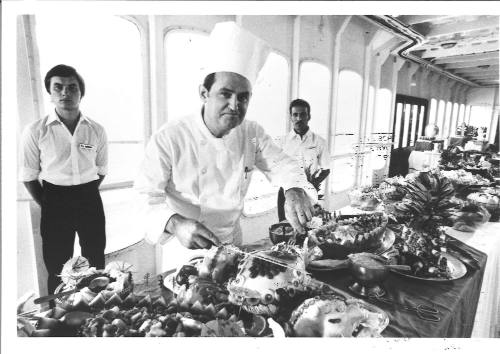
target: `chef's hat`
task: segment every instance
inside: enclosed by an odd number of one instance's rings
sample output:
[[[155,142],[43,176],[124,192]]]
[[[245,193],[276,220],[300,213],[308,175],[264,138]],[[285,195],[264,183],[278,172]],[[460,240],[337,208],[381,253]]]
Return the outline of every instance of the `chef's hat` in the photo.
[[[253,86],[270,52],[270,46],[264,41],[245,29],[233,22],[222,22],[216,24],[209,37],[206,57],[204,59],[203,76],[213,73],[220,72],[233,72],[241,75],[248,79]]]

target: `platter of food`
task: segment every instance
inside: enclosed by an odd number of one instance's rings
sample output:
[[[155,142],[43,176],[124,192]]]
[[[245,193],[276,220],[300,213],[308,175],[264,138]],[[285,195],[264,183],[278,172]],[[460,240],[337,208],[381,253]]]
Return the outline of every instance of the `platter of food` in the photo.
[[[389,323],[389,319],[386,313],[375,306],[367,303],[361,300],[353,299],[344,300],[332,295],[323,295],[308,299],[301,304],[292,314],[289,323],[289,331],[290,335],[298,337],[381,337],[381,332],[386,328]]]
[[[323,258],[332,259],[345,259],[349,254],[362,252],[381,253],[391,247],[395,240],[395,236],[391,229],[387,229],[388,218],[386,214],[379,212],[369,214],[347,215],[342,215],[335,219],[330,221],[319,227],[308,232],[308,236],[314,240],[323,253]]]
[[[456,280],[462,278],[467,273],[467,269],[464,263],[457,258],[453,255],[449,253],[443,253],[440,255],[446,259],[446,270],[447,277],[427,275],[429,276],[418,275],[413,272],[406,272],[399,270],[395,269],[391,269],[391,271],[399,275],[410,278],[420,280],[436,282],[444,282]]]
[[[34,336],[144,337],[189,337],[212,336],[220,337],[239,336],[266,337],[274,336],[379,337],[388,323],[388,316],[384,311],[363,301],[354,299],[347,293],[315,279],[306,271],[306,264],[312,259],[318,259],[317,247],[311,247],[305,242],[301,245],[281,243],[263,249],[246,252],[234,246],[226,245],[207,250],[204,256],[192,259],[171,273],[147,279],[146,283],[133,281],[129,267],[116,266],[103,270],[79,269],[68,276],[73,280],[78,273],[78,280],[72,284],[64,284],[60,290],[74,286],[72,294],[61,297],[54,309],[34,316],[30,319],[31,326],[23,326],[23,335]],[[315,327],[323,330],[310,332],[303,330],[312,315]],[[311,311],[320,315],[316,318]]]

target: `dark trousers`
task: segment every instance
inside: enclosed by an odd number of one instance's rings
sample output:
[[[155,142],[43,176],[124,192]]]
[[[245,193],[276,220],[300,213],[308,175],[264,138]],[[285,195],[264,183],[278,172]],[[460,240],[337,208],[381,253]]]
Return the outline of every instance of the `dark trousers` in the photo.
[[[100,269],[104,269],[104,252],[106,243],[105,228],[105,219],[103,205],[98,189],[97,181],[75,186],[59,186],[43,181],[43,193],[41,209],[41,230],[43,257],[48,273],[48,291],[50,295],[61,282],[59,275],[65,262],[72,258],[76,231],[78,233],[82,256],[89,260],[90,265]]]
[[[278,222],[280,222],[286,220],[285,213],[284,204],[285,206],[285,193],[283,188],[281,186],[278,192],[277,202]]]

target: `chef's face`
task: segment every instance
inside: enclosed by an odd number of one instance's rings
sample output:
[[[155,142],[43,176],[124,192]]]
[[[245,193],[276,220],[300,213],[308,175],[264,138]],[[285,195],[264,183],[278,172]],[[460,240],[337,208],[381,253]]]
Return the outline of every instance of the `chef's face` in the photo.
[[[57,110],[78,110],[81,98],[81,93],[78,81],[75,77],[65,77],[53,76],[50,81],[50,94],[51,100],[54,104]]]
[[[215,75],[215,80],[209,91],[204,86],[200,86],[200,96],[204,104],[204,122],[213,135],[219,138],[227,134],[234,128],[241,124],[245,117],[251,95],[251,84],[246,78],[238,74],[230,72],[217,72]]]
[[[301,106],[296,106],[292,107],[290,116],[292,124],[293,124],[293,128],[297,133],[301,133],[301,134],[306,132],[308,128],[308,123],[310,119],[310,116],[307,107]]]

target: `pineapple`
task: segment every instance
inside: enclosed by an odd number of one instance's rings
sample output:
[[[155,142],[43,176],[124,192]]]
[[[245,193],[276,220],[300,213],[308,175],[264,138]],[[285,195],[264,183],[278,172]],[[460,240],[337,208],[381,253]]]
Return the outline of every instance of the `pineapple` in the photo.
[[[442,252],[446,252],[446,237],[442,230],[442,226],[452,225],[456,205],[452,200],[454,190],[451,182],[437,171],[422,172],[413,180],[408,182],[405,188],[407,192],[403,201],[394,205],[393,215],[398,221],[403,221],[406,225],[395,243],[395,247],[399,252],[399,263],[410,265],[415,275],[421,276],[448,277],[446,258],[442,256]]]

